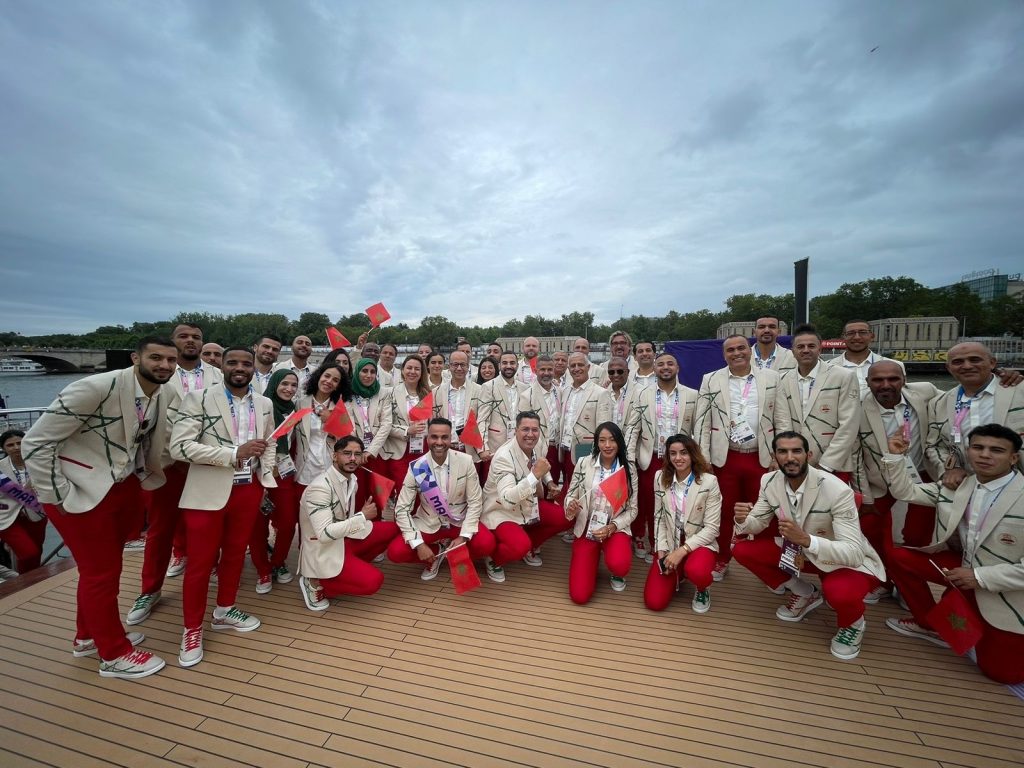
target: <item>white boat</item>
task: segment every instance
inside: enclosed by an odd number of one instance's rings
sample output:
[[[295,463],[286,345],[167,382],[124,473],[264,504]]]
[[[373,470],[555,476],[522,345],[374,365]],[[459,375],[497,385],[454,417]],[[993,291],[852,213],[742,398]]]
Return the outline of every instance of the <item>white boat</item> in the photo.
[[[0,361],[0,375],[37,375],[46,373],[45,367],[33,361],[20,358],[5,358]]]

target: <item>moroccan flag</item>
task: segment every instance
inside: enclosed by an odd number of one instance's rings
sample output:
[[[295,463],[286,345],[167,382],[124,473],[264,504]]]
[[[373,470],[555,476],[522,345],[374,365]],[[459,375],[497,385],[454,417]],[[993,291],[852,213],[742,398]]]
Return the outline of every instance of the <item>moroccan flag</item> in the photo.
[[[621,468],[615,472],[609,477],[600,483],[599,487],[604,495],[608,500],[612,507],[614,515],[618,513],[626,503],[628,492],[628,488],[625,468]]]
[[[334,409],[323,425],[323,431],[337,438],[344,437],[353,434],[353,427],[350,416],[343,402],[339,402]]]
[[[330,327],[326,329],[326,334],[332,349],[333,350],[340,348],[352,346],[351,342],[339,331],[334,327]]]
[[[537,361],[537,357],[535,356],[528,359],[529,364],[532,372],[536,373]]]
[[[481,581],[474,565],[470,557],[467,544],[463,544],[447,550],[445,554],[449,564],[453,586],[455,587],[456,594],[463,594],[481,586]]]
[[[459,435],[461,442],[478,450],[482,450],[484,446],[479,430],[477,417],[475,411],[469,410],[465,425]]]
[[[433,393],[431,392],[411,409],[408,411],[409,422],[418,421],[428,421],[432,418],[433,412]]]
[[[271,441],[276,440],[288,434],[294,427],[298,425],[305,416],[313,412],[313,408],[304,408],[304,409],[293,411],[274,431],[267,439]]]
[[[370,491],[371,497],[377,506],[379,510],[384,510],[395,484],[392,480],[382,475],[367,469],[366,470],[370,476]]]
[[[983,633],[981,620],[962,592],[954,587],[947,589],[943,596],[926,616],[928,622],[941,638],[947,642],[955,653],[962,655],[975,646],[981,638]]]
[[[377,303],[365,310],[371,322],[371,327],[374,328],[378,327],[391,318],[390,314],[382,303]]]

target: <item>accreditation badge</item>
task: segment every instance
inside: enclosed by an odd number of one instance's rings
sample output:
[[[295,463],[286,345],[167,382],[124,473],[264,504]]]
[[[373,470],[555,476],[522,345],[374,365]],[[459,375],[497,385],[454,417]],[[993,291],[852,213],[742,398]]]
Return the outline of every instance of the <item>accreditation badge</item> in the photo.
[[[233,477],[233,485],[244,485],[252,483],[253,465],[253,461],[251,458],[244,461],[235,469]]]
[[[290,477],[296,473],[296,468],[290,455],[285,455],[277,459],[277,463],[276,466],[280,477],[283,478]]]
[[[730,423],[730,440],[735,443],[740,444],[749,442],[755,439],[755,434],[752,428],[746,418],[741,418]]]
[[[805,560],[805,557],[801,546],[783,538],[782,547],[782,551],[778,567],[785,572],[795,576],[800,573]]]
[[[606,511],[594,511],[591,515],[587,532],[587,539],[596,540],[595,536],[595,532],[609,523],[609,517]]]
[[[527,526],[538,524],[540,523],[539,501],[535,496],[532,503],[530,515],[523,524]]]
[[[660,459],[664,459],[665,453],[667,439],[665,435],[659,434],[657,438],[657,457]]]

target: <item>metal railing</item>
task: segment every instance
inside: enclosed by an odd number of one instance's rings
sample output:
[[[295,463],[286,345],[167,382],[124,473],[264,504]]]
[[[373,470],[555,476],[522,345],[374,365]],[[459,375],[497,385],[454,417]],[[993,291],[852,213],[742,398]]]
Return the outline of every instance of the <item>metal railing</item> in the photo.
[[[46,410],[45,406],[40,407],[0,409],[0,431],[11,429],[19,429],[27,431]]]

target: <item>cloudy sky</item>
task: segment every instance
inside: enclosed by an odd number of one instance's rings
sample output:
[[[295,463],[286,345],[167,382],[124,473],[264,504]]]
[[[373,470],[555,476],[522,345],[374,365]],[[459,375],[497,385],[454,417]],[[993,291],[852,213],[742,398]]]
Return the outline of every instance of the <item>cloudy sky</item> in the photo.
[[[620,316],[720,308],[732,293],[791,291],[793,260],[811,257],[811,295],[871,277],[902,274],[939,286],[981,267],[1015,272],[1024,267],[1024,3],[1009,2],[644,2],[419,2],[266,0],[149,2],[0,0],[0,328],[30,334],[162,319],[182,310],[349,314],[383,300],[398,322],[440,313],[466,325],[589,309],[607,323]]]

